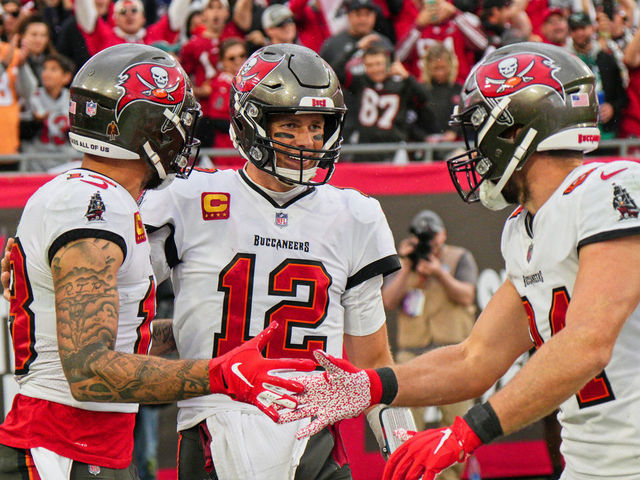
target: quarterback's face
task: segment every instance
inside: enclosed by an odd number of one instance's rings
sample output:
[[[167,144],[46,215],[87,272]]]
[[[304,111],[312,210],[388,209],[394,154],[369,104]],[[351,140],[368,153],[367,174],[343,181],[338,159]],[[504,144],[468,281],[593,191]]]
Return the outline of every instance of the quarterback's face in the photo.
[[[278,114],[273,116],[268,127],[268,133],[270,137],[279,142],[299,148],[310,149],[321,149],[324,141],[324,116],[320,114],[311,113],[313,114]],[[296,169],[300,169],[299,155],[297,151],[292,149],[290,156],[283,152],[276,152],[276,160],[279,167]],[[309,160],[304,163],[305,169],[315,166],[316,162]],[[285,150],[287,148],[279,147]]]

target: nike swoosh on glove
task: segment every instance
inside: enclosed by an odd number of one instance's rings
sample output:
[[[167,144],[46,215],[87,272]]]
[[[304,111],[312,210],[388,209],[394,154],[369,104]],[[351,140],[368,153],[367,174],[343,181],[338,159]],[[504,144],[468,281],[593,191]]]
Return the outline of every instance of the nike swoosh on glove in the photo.
[[[445,428],[432,429],[417,433],[413,432],[406,432],[415,434],[403,443],[390,457],[385,467],[383,480],[417,480],[421,478],[425,480],[433,480],[438,473],[456,463],[464,461],[482,442],[465,420],[457,416],[453,425]]]
[[[292,395],[303,391],[305,386],[294,380],[282,378],[271,374],[272,371],[279,370],[313,371],[316,363],[309,359],[265,359],[261,353],[279,326],[277,322],[272,322],[269,327],[252,339],[235,348],[223,356],[210,360],[209,367],[210,388],[213,393],[225,393],[235,400],[253,404],[274,421],[279,420],[278,408],[296,408],[299,402]]]
[[[304,392],[296,396],[300,405],[297,410],[282,413],[277,423],[286,423],[311,416],[316,417],[309,425],[298,430],[295,437],[299,439],[316,434],[329,425],[344,419],[356,417],[371,405],[379,403],[382,395],[382,387],[380,379],[375,370],[360,370],[346,360],[334,357],[321,350],[315,350],[314,355],[320,365],[325,368],[325,373],[294,378],[305,387]]]

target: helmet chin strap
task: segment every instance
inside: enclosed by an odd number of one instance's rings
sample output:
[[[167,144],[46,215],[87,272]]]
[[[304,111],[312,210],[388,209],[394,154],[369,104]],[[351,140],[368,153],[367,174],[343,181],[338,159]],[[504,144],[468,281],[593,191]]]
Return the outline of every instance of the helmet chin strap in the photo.
[[[296,169],[290,169],[276,166],[275,169],[277,174],[288,179],[298,182],[301,180],[300,171]],[[311,167],[313,168],[306,169],[302,171],[302,181],[307,182],[311,180],[316,174],[318,167]]]
[[[155,189],[159,190],[167,187],[174,179],[176,175],[174,174],[167,174],[162,164],[161,160],[159,156],[153,149],[148,141],[143,144],[143,148],[149,160],[155,169],[161,182]]]
[[[517,147],[503,174],[497,183],[486,180],[481,183],[479,193],[481,203],[487,208],[491,210],[500,210],[505,208],[510,205],[506,200],[501,192],[504,187],[515,171],[521,160],[524,155],[537,134],[537,130],[530,128],[521,143]]]

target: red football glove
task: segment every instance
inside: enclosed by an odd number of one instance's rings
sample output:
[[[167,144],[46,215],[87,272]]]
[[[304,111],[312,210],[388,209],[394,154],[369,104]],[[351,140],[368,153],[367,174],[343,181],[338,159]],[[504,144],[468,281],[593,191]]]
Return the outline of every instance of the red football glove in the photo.
[[[437,429],[432,429],[417,433],[402,444],[391,456],[385,466],[383,480],[417,480],[421,478],[425,480],[433,480],[438,473],[456,463],[464,461],[482,442],[476,434],[469,426],[465,420],[457,416],[453,425],[449,427]]]
[[[375,370],[361,370],[354,366],[346,360],[334,357],[320,350],[315,350],[314,354],[318,362],[326,371],[322,374],[312,375],[294,378],[305,386],[305,391],[296,397],[301,405],[299,409],[284,413],[280,416],[279,423],[285,423],[311,416],[316,417],[309,425],[299,430],[295,435],[298,439],[313,435],[329,425],[344,419],[356,417],[371,405],[379,403],[382,395],[382,385],[379,376]]]
[[[279,416],[277,410],[284,407],[289,408],[295,408],[299,402],[290,395],[304,391],[304,386],[298,382],[272,375],[270,371],[281,370],[313,371],[316,363],[309,359],[302,360],[286,359],[265,359],[261,353],[278,327],[278,322],[272,322],[269,327],[252,339],[222,356],[211,360],[209,364],[210,386],[212,393],[225,393],[235,400],[253,404],[276,422]]]

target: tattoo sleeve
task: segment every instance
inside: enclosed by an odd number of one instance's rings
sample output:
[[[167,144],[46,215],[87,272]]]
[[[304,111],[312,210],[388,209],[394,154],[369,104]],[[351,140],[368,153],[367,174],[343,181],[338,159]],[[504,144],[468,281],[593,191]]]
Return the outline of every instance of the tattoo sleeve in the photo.
[[[124,353],[113,351],[118,327],[119,303],[117,283],[117,272],[124,259],[120,248],[111,241],[100,239],[81,239],[67,244],[57,252],[51,264],[55,293],[58,345],[62,365],[73,395],[78,401],[163,403],[210,393],[208,371],[208,360],[171,360],[158,357]]]
[[[152,342],[150,351],[150,355],[162,355],[176,351],[177,348],[173,334],[172,325],[172,319],[157,319],[152,322]]]

